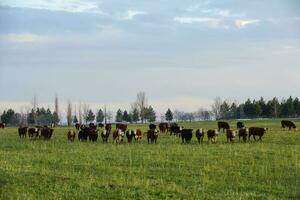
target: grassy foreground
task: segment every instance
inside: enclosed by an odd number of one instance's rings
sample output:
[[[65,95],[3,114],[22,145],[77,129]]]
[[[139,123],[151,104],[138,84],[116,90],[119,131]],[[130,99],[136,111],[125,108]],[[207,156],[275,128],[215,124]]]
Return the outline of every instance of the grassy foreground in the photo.
[[[28,139],[19,139],[16,128],[0,129],[0,199],[130,199],[300,199],[300,131],[281,131],[279,121],[245,121],[248,127],[253,125],[270,128],[269,132],[265,135],[262,142],[253,142],[229,144],[225,142],[225,135],[221,134],[217,144],[207,144],[207,136],[203,145],[197,145],[195,135],[189,145],[181,144],[181,139],[160,134],[157,145],[148,145],[145,136],[140,143],[114,145],[111,138],[108,144],[102,144],[100,136],[97,143],[81,142],[77,140],[73,143],[68,142],[66,138],[67,128],[56,128],[53,137],[50,141],[32,141]],[[182,123],[187,128],[216,128],[216,122]],[[131,125],[130,129],[138,127],[146,130],[148,126],[136,125]],[[230,124],[235,127],[233,120]]]

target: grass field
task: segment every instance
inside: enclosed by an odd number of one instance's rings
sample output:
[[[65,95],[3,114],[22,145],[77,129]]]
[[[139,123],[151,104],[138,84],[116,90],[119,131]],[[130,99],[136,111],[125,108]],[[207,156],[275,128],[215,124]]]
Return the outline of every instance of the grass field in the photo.
[[[97,143],[83,142],[78,141],[71,143],[66,140],[67,127],[55,128],[54,135],[50,141],[19,139],[16,128],[0,129],[0,199],[143,199],[300,199],[300,131],[281,131],[280,126],[280,121],[245,121],[247,126],[253,126],[270,127],[262,142],[251,142],[243,143],[238,141],[233,144],[225,143],[225,135],[221,134],[217,144],[207,144],[207,136],[203,145],[198,145],[194,135],[191,144],[181,144],[181,139],[160,134],[157,144],[147,144],[145,136],[140,143],[114,145],[111,138],[108,144],[102,144],[100,136]],[[199,122],[182,124],[188,128],[216,128],[216,122]],[[138,127],[146,131],[147,125],[130,125],[130,129]],[[231,125],[235,127],[232,120]]]

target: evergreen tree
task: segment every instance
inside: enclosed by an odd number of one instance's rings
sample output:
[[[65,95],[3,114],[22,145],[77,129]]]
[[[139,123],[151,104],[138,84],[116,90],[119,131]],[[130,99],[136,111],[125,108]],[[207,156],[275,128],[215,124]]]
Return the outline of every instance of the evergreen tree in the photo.
[[[85,120],[87,121],[85,122],[91,122],[95,120],[95,116],[91,109],[88,111],[88,113]]]
[[[221,119],[229,119],[230,117],[230,109],[228,103],[225,101],[224,101],[221,106],[220,109],[220,113]]]
[[[126,110],[123,112],[122,120],[126,122],[130,122],[131,121],[130,116]]]
[[[1,117],[2,124],[3,123],[8,124],[12,124],[11,123],[13,120],[15,113],[13,109],[9,109],[6,111],[4,111]]]
[[[251,99],[249,99],[245,102],[244,109],[244,113],[246,117],[250,118],[254,118],[256,114],[256,108],[254,104],[249,100]]]
[[[138,122],[139,120],[139,112],[136,108],[132,111],[131,116],[132,114],[132,121],[134,122]]]
[[[165,114],[165,119],[170,122],[171,121],[173,120],[173,115],[172,111],[168,108],[168,109]]]
[[[300,104],[299,99],[300,98],[296,97],[293,102],[294,111],[295,113],[295,117],[299,117],[300,115]]]
[[[115,121],[118,122],[122,122],[123,117],[122,112],[119,108],[116,114]]]
[[[96,119],[97,123],[102,123],[104,120],[104,114],[102,110],[103,109],[99,109],[98,113],[97,111],[97,115]]]
[[[145,117],[145,119],[149,121],[150,122],[155,122],[156,118],[156,114],[153,108],[151,107],[153,106],[149,106],[146,110]]]
[[[230,118],[235,119],[237,119],[237,114],[238,108],[236,104],[237,103],[232,103],[231,107],[230,108]]]
[[[76,115],[74,115],[73,120],[73,121],[74,124],[78,123],[78,120]]]
[[[253,104],[255,108],[255,117],[258,117],[256,118],[261,117],[262,111],[261,107],[259,103],[260,102],[256,102],[254,99]]]

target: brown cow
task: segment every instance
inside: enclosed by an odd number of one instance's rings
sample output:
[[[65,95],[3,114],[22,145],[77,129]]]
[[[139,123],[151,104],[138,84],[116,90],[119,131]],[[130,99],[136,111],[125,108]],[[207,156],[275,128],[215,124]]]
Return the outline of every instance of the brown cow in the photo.
[[[169,131],[169,127],[168,123],[160,123],[159,126],[159,131],[163,133],[168,132]]]
[[[154,141],[155,144],[157,141],[158,135],[158,131],[156,130],[148,130],[147,132],[147,136],[148,144],[149,144],[151,140],[151,145]]]
[[[18,129],[19,137],[21,138],[25,138],[27,133],[27,127],[19,127]]]
[[[227,142],[234,142],[234,140],[236,136],[236,131],[230,130],[232,129],[228,129],[227,128],[226,133]]]
[[[123,133],[124,132],[127,130],[127,124],[117,123],[116,125],[116,129],[120,129]]]
[[[69,130],[67,136],[68,140],[72,142],[74,142],[76,136],[76,132],[72,130]]]
[[[117,143],[115,144],[119,144],[123,142],[123,137],[124,139],[125,133],[120,129],[116,129],[113,133],[113,140]]]
[[[239,139],[240,142],[241,137],[245,143],[247,140],[248,133],[248,129],[244,128],[240,129],[239,129],[238,133]]]
[[[45,127],[41,129],[41,135],[40,135],[43,139],[47,140],[51,139],[52,135],[53,135],[54,129],[46,127]]]
[[[213,143],[214,143],[218,140],[217,139],[219,132],[216,130],[208,130],[207,132],[208,142],[211,141]]]
[[[109,132],[110,134],[112,127],[112,125],[110,124],[105,124],[105,130]]]
[[[76,130],[79,130],[80,129],[80,125],[81,124],[77,123],[75,125]]]
[[[134,134],[135,136],[135,141],[138,141],[142,139],[142,131],[140,129],[136,129]]]
[[[5,123],[0,123],[0,128],[4,129],[6,125]]]
[[[254,127],[250,127],[249,129],[249,133],[248,138],[250,141],[250,137],[253,136],[253,138],[256,142],[256,140],[255,136],[258,136],[260,141],[261,139],[262,141],[262,136],[265,134],[268,129],[269,128],[262,128]]]

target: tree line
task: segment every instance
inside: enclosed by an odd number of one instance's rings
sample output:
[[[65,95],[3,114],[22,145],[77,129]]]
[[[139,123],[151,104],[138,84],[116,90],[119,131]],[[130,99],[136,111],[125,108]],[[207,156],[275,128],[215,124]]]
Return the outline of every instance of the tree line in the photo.
[[[88,104],[79,105],[79,115],[77,115],[77,111],[75,106],[75,112],[73,112],[73,107],[70,101],[68,102],[67,109],[67,123],[69,126],[76,123],[91,123],[89,122],[104,123],[119,122],[134,123],[143,122],[170,121],[188,121],[211,120],[247,119],[262,118],[296,118],[300,116],[300,105],[299,98],[294,98],[290,97],[279,101],[275,96],[273,99],[266,101],[262,97],[257,100],[248,99],[244,102],[240,104],[226,100],[223,101],[220,97],[215,98],[213,103],[210,109],[199,109],[194,112],[187,112],[169,109],[158,119],[157,115],[153,107],[148,105],[146,95],[143,91],[137,94],[137,98],[135,102],[131,104],[131,111],[118,109],[114,117],[112,112],[106,110],[106,107],[98,109],[95,113],[92,109],[90,109]],[[38,107],[36,101],[35,97],[32,104],[32,108],[25,113],[17,112],[12,109],[4,110],[1,115],[1,122],[13,126],[17,126],[21,124],[26,125],[42,125],[51,124],[58,125],[61,121],[61,117],[59,114],[58,98],[55,96],[55,108],[53,112],[48,108]]]

